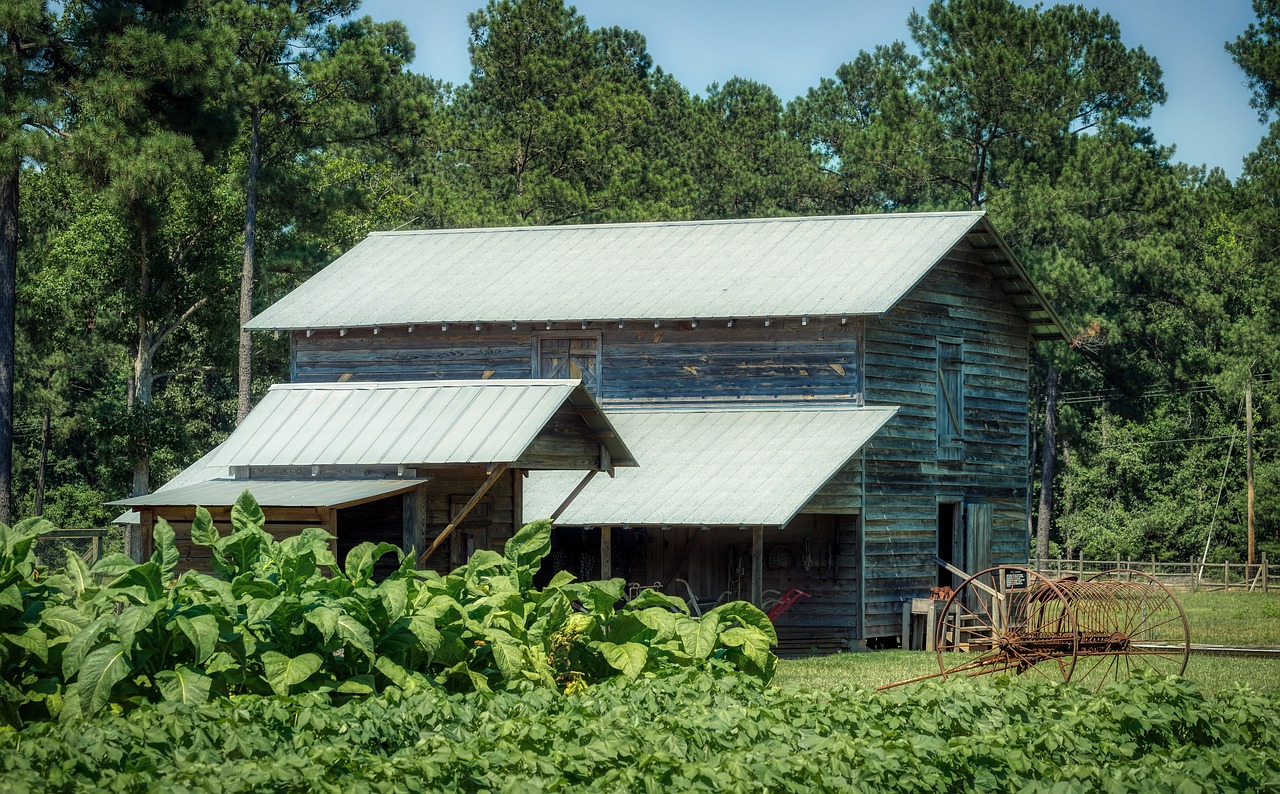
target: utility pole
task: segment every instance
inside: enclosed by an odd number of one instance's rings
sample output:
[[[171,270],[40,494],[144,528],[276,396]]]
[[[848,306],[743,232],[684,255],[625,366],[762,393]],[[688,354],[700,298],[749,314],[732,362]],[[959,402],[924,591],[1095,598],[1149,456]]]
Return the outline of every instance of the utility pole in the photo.
[[[1252,388],[1252,380],[1246,381],[1245,398],[1246,430],[1247,488],[1247,551],[1246,580],[1250,578],[1255,559],[1255,508],[1253,423]]]

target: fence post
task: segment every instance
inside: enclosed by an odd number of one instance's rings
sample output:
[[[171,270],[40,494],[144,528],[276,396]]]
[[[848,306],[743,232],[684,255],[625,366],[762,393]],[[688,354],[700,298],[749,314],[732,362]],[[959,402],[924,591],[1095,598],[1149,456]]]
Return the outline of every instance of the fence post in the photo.
[[[1199,576],[1197,575],[1195,558],[1194,556],[1190,559],[1189,568],[1190,589],[1193,592],[1197,591]]]
[[[1229,561],[1224,561],[1224,592],[1229,591],[1230,587],[1229,576],[1229,569],[1230,565]]]
[[[1261,580],[1262,590],[1265,595],[1268,591],[1268,563],[1266,551],[1261,551]]]

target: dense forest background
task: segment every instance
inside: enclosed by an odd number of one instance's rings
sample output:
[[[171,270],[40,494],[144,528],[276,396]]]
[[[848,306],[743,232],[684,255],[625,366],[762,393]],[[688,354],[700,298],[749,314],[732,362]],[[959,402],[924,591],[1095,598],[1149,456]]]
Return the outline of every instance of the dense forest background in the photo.
[[[1007,0],[946,0],[908,18],[911,39],[859,53],[789,104],[766,85],[733,76],[697,95],[651,60],[641,31],[594,28],[560,0],[493,0],[470,16],[472,76],[458,87],[408,72],[414,49],[402,25],[358,17],[358,0],[5,0],[0,17],[0,394],[13,387],[12,501],[0,507],[14,517],[42,513],[61,526],[101,526],[114,515],[102,502],[156,487],[222,440],[267,385],[287,379],[287,340],[239,334],[238,326],[373,230],[963,209],[985,209],[1068,323],[1072,343],[1041,345],[1036,364],[1033,524],[1044,528],[1051,553],[1133,557],[1241,559],[1247,549],[1246,404],[1252,405],[1257,546],[1280,559],[1280,205],[1280,121],[1258,145],[1237,181],[1180,164],[1142,123],[1165,97],[1159,64],[1104,14],[1078,6],[1021,7]],[[1264,121],[1280,114],[1280,0],[1254,0],[1257,22],[1227,43]],[[13,318],[11,380],[4,360],[6,312]]]

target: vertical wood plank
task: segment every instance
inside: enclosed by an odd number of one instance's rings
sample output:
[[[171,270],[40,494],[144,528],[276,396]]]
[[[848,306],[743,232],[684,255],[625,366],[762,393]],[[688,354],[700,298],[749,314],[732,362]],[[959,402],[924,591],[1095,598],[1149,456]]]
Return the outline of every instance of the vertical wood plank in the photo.
[[[513,479],[512,484],[512,525],[511,534],[513,535],[524,525],[523,508],[523,484],[526,474],[526,470],[512,469],[510,475]],[[486,536],[484,546],[488,548],[488,540]]]
[[[155,514],[153,509],[144,508],[140,512],[140,542],[136,561],[141,561],[149,558],[154,552],[154,528]]]
[[[600,561],[601,579],[608,579],[612,578],[612,546],[611,527],[606,526],[601,528],[600,533]]]
[[[752,529],[751,590],[751,603],[758,607],[763,607],[763,571],[764,527],[755,525]]]

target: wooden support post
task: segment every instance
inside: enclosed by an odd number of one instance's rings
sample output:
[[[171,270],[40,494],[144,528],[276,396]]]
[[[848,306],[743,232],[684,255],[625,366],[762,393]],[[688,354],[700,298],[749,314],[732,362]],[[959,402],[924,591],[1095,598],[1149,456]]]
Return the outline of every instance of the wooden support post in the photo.
[[[1262,590],[1265,595],[1268,591],[1268,560],[1266,551],[1261,551],[1261,582]]]
[[[612,546],[611,527],[607,526],[602,526],[600,532],[600,568],[601,574],[600,578],[606,580],[612,578]]]
[[[902,603],[901,647],[902,650],[911,650],[912,602],[910,598],[905,598]]]
[[[563,513],[572,502],[599,472],[595,469],[587,472],[582,479],[551,515],[549,518],[553,523]]]
[[[925,650],[929,652],[936,652],[935,636],[937,629],[937,613],[940,602],[934,601],[930,603],[926,618]]]
[[[752,533],[751,604],[763,609],[763,570],[764,526],[754,526]]]
[[[1224,561],[1224,575],[1223,579],[1224,585],[1224,592],[1230,589],[1229,571],[1230,565],[1229,561]]]
[[[1193,554],[1189,564],[1189,570],[1190,588],[1192,592],[1196,592],[1199,582],[1199,576],[1196,569],[1196,561]]]
[[[140,546],[135,561],[140,562],[149,558],[154,552],[154,525],[155,515],[153,510],[147,509],[140,512]]]
[[[434,540],[429,548],[419,558],[419,563],[425,563],[435,552],[444,541],[450,537],[458,525],[464,521],[469,514],[485,495],[501,478],[508,468],[508,464],[502,463],[497,465],[481,487],[461,510],[458,515]]]

